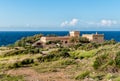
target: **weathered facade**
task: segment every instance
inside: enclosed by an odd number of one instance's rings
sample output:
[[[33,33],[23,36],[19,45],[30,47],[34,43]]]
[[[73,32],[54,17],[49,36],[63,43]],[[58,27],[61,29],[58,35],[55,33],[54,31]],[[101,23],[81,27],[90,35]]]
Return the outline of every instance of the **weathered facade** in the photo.
[[[70,37],[68,36],[62,36],[64,37],[60,36],[62,37],[58,36],[60,37],[41,37],[40,41],[43,43],[46,43],[50,41],[55,41],[59,40],[63,43],[65,44],[70,42],[69,41]]]
[[[78,31],[71,31],[70,33],[69,31],[69,36],[64,36],[50,37],[41,37],[41,39],[33,44],[33,46],[38,46],[36,45],[44,44],[44,46],[47,42],[52,41],[59,41],[57,40],[61,41],[62,45],[64,46],[68,46],[70,43],[70,38],[73,37],[79,37],[80,36],[80,32]]]
[[[103,43],[104,41],[104,34],[100,34],[96,33],[97,34],[83,34],[82,37],[85,37],[89,39],[89,41],[97,43]]]
[[[80,36],[80,32],[78,31],[71,31],[70,33],[69,31],[70,37],[79,37]]]
[[[52,41],[60,41],[64,47],[65,46],[66,46],[70,44],[70,38],[73,37],[79,37],[80,36],[80,32],[78,31],[71,31],[70,33],[69,31],[69,36],[64,36],[50,37],[41,37],[41,39],[33,44],[33,46],[38,46],[36,45],[44,44],[44,46],[47,42]],[[97,43],[103,43],[104,41],[104,34],[99,34],[95,33],[97,34],[83,34],[82,37],[87,37],[85,38],[89,39],[89,41]]]
[[[69,36],[64,36],[52,37],[41,37],[40,41],[43,43],[47,43],[49,41],[55,41],[60,40],[63,44],[67,44],[70,43],[70,38],[73,37],[79,37],[80,36],[80,32],[78,31],[71,31],[70,33],[69,31]]]

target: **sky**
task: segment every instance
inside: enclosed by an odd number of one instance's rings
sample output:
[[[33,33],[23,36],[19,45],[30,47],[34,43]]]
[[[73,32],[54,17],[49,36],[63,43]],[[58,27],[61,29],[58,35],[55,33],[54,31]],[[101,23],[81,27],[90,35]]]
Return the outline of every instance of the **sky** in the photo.
[[[0,0],[0,31],[68,31],[72,30],[89,31],[120,31],[120,0]]]

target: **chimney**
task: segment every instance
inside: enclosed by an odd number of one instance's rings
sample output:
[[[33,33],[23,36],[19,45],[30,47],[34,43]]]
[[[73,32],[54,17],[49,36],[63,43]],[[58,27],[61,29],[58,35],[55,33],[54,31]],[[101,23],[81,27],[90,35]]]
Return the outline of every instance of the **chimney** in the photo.
[[[98,32],[96,32],[96,35],[98,35]]]

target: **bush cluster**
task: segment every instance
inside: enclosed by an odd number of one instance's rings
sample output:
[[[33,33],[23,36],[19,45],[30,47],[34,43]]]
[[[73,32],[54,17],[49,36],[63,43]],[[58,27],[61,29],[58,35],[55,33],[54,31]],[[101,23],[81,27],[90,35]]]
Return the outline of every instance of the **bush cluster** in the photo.
[[[87,43],[89,44],[84,44],[79,47],[79,49],[88,51],[94,49],[96,49],[100,46],[102,45],[95,43]]]
[[[84,37],[71,37],[70,42],[75,44],[80,43],[89,43],[90,42],[89,39],[88,39]]]
[[[50,41],[46,42],[46,45],[55,44],[61,43],[61,41],[60,40],[56,40],[54,41]]]
[[[108,71],[113,72],[113,73],[118,71],[117,67],[118,68],[120,68],[120,50],[118,53],[117,51],[114,55],[113,53],[113,56],[116,56],[112,58],[111,54],[110,53],[106,54],[98,55],[93,63],[93,67],[94,69],[98,69]],[[110,66],[111,66],[111,67],[110,68]]]
[[[8,66],[8,68],[18,68],[23,66],[26,65],[34,63],[34,60],[30,58],[27,58],[21,61],[16,62]]]
[[[53,61],[58,59],[61,58],[65,58],[70,57],[70,54],[64,50],[65,51],[59,51],[61,50],[57,51],[59,50],[50,52],[50,54],[38,57],[38,59],[37,57],[38,61],[43,62]]]
[[[120,51],[116,53],[115,62],[116,66],[120,68]]]
[[[13,76],[6,74],[0,74],[0,81],[24,81],[24,80],[22,76]]]
[[[29,49],[19,50],[15,50],[2,54],[1,57],[11,56],[23,54],[34,54],[41,53],[41,50],[39,48],[35,48],[33,49]]]
[[[74,51],[70,52],[70,57],[74,59],[80,59],[92,57],[96,54],[96,50],[85,51],[79,50]]]
[[[93,64],[94,69],[96,69],[100,68],[100,67],[108,62],[108,54],[102,54],[104,55],[97,56],[96,59]]]
[[[1,55],[3,57],[16,55],[23,54],[23,53],[27,54],[27,51],[25,50],[15,50],[8,52]]]
[[[24,37],[19,40],[15,42],[13,46],[22,47],[29,46],[33,44],[35,42],[41,39],[39,38],[43,36],[42,34],[35,34],[37,35],[26,37]]]
[[[103,43],[101,44],[104,45],[113,45],[117,43],[114,39],[110,39],[112,40],[107,40]]]
[[[90,72],[89,71],[85,71],[79,74],[75,77],[76,80],[85,79],[87,77],[89,77]]]
[[[67,65],[76,64],[78,63],[74,61],[76,60],[72,59],[66,58],[68,59],[63,59],[59,61],[59,64],[62,65]]]

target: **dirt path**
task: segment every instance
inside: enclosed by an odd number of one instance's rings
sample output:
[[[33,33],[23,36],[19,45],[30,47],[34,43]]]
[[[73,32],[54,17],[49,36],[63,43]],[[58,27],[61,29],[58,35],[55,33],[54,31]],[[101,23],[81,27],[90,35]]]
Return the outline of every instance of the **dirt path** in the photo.
[[[23,75],[26,81],[74,81],[68,78],[69,76],[64,74],[64,72],[58,72],[44,73],[38,73],[34,70],[30,68],[18,68],[20,69],[11,70],[7,71],[7,74],[16,75]]]

